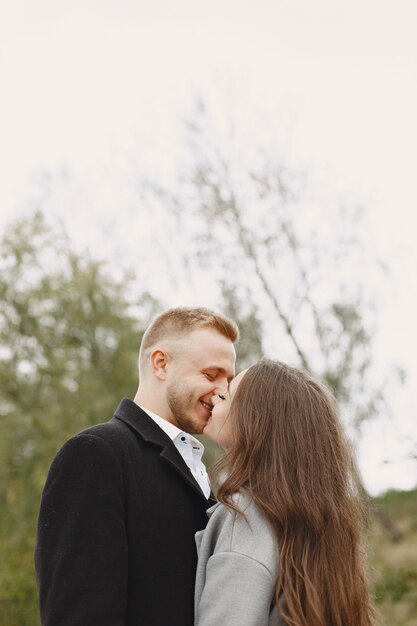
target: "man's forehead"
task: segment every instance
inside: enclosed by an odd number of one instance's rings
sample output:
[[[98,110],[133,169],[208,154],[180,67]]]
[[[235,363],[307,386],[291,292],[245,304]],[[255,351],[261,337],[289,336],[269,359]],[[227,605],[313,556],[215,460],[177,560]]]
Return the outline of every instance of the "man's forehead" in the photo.
[[[236,354],[234,345],[232,341],[215,330],[208,328],[203,328],[194,331],[182,339],[181,343],[184,351],[194,363],[199,365],[199,367],[214,368],[227,372],[228,376],[234,375],[234,369],[236,358]]]
[[[209,352],[219,351],[227,354],[231,352],[234,354],[235,351],[233,342],[231,340],[212,328],[204,328],[200,329],[196,329],[187,336],[184,336],[183,341],[188,346],[193,349],[198,350],[204,346],[205,351],[211,351]]]
[[[234,350],[226,351],[222,354],[219,354],[218,351],[208,349],[206,350],[196,351],[191,357],[190,362],[193,366],[205,371],[215,371],[225,375],[231,380],[235,375],[235,366],[236,356]]]

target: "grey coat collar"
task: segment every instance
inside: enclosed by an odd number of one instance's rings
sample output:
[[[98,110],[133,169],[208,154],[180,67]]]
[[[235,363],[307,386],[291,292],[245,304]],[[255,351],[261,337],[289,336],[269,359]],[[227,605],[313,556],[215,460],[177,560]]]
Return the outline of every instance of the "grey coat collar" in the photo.
[[[219,507],[221,503],[220,502],[216,502],[214,505],[209,508],[208,508],[206,512],[208,517],[210,518],[218,507]]]

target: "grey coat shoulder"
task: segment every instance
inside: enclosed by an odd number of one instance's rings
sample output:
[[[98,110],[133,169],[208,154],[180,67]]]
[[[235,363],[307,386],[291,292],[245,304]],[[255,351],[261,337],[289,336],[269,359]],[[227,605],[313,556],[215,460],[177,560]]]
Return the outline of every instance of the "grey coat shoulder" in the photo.
[[[227,551],[238,553],[257,561],[268,570],[274,581],[278,575],[278,549],[277,542],[269,523],[252,499],[244,494],[238,494],[232,499],[242,514],[238,513],[221,504],[217,504],[207,512],[210,517],[208,525],[204,533],[205,542],[209,543],[213,542],[211,546],[206,545],[206,549],[212,554]]]
[[[278,576],[279,556],[277,541],[268,521],[250,498],[242,494],[237,494],[233,500],[241,514],[221,504],[217,504],[207,511],[210,517],[206,530],[195,533],[198,558],[195,592],[195,626],[217,626],[222,623],[231,626],[283,626],[283,622],[279,615],[274,602],[276,581]]]

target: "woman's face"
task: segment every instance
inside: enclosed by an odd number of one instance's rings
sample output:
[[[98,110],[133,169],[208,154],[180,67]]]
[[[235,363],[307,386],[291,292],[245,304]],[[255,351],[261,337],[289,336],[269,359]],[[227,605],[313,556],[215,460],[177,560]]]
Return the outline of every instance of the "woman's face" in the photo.
[[[234,378],[230,384],[229,390],[226,394],[224,399],[217,395],[212,397],[212,401],[213,407],[211,415],[203,431],[206,436],[220,445],[223,449],[228,450],[232,446],[233,440],[232,425],[229,419],[230,406],[237,389],[241,381],[247,370],[243,370]]]

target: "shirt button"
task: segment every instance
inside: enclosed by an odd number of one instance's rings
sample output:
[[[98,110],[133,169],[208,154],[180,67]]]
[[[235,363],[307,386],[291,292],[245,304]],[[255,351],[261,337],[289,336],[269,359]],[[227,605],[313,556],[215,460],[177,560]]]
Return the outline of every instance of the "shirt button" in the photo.
[[[182,436],[181,439],[182,441],[186,441],[186,437]]]

